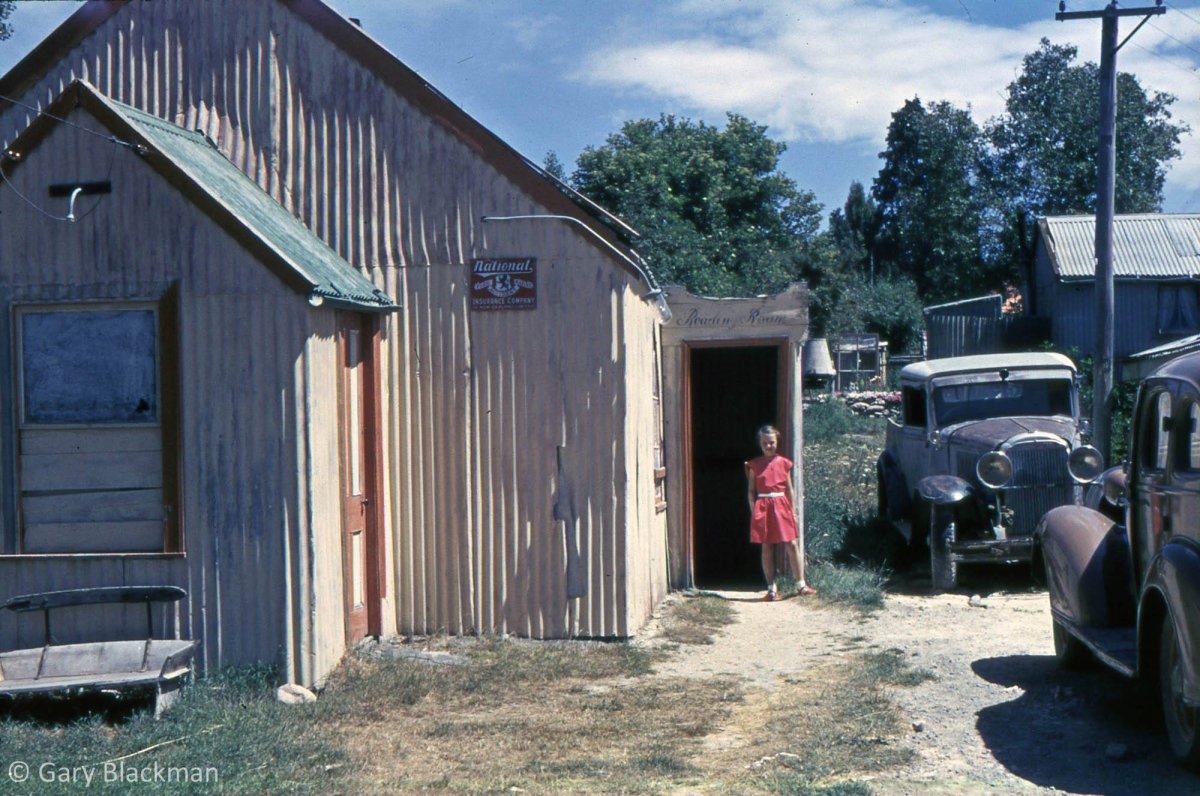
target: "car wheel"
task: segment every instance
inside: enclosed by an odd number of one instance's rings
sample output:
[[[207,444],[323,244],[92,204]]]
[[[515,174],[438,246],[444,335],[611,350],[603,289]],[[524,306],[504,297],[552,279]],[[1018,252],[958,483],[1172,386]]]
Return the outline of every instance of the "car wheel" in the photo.
[[[1200,770],[1200,710],[1184,702],[1182,688],[1183,666],[1178,641],[1172,621],[1168,615],[1164,620],[1160,638],[1159,657],[1159,682],[1164,722],[1169,743],[1176,760],[1182,765],[1192,770]]]
[[[935,589],[954,589],[957,584],[957,564],[952,559],[949,545],[955,540],[955,525],[953,521],[953,509],[932,507],[929,510],[932,517],[929,540],[931,568],[931,578]]]

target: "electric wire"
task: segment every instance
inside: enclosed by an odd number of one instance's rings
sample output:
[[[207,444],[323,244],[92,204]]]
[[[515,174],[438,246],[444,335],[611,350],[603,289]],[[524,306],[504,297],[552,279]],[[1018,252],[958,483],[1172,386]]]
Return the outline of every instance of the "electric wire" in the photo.
[[[34,209],[51,220],[65,222],[69,219],[65,216],[59,217],[48,212],[39,206],[19,191],[12,183],[4,172],[2,164],[0,164],[0,178],[12,191],[17,197]]]
[[[127,142],[114,135],[106,135],[75,123],[44,110],[4,95],[0,95],[0,101],[7,102],[31,111],[40,116],[44,116],[82,131],[114,144],[132,149],[140,154],[145,154],[145,147],[140,144]]]
[[[49,219],[62,222],[72,222],[70,216],[57,216],[45,210],[19,191],[4,172],[2,161],[0,161],[0,180],[11,189],[14,194],[28,205]],[[75,216],[73,223],[81,221],[96,211],[105,198],[101,194],[88,210]],[[106,179],[110,183],[115,164],[116,150],[111,150]]]
[[[1189,20],[1198,25],[1200,25],[1200,20],[1184,11],[1184,10],[1173,5],[1164,3],[1164,5]]]
[[[1130,44],[1147,53],[1180,70],[1188,73],[1194,78],[1200,80],[1200,67],[1187,67],[1148,48],[1131,40]]]
[[[1151,23],[1148,26],[1156,30],[1168,38],[1174,41],[1183,47],[1200,56],[1200,49],[1197,48],[1180,39],[1163,29]]]

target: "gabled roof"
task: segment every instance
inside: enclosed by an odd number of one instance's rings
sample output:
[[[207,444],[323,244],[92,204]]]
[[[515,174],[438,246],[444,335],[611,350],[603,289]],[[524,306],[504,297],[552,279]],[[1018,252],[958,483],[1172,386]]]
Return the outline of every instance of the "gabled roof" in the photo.
[[[593,234],[581,236],[606,255],[617,254],[617,262],[645,281],[650,290],[658,290],[656,279],[629,244],[629,239],[639,234],[624,221],[560,181],[524,156],[455,104],[359,27],[319,0],[276,0],[314,27],[319,33],[394,89],[398,94],[459,138],[551,213],[567,215],[589,228]],[[19,98],[80,42],[121,9],[130,0],[90,0],[84,4],[0,79],[0,97]],[[0,98],[0,113],[11,104]]]
[[[1114,276],[1118,279],[1144,279],[1156,281],[1188,279],[1200,279],[1200,214],[1137,214],[1116,216],[1114,220]],[[1095,216],[1049,216],[1039,219],[1039,234],[1048,253],[1054,274],[1061,281],[1085,280],[1092,281],[1095,277]]]
[[[341,305],[377,310],[396,308],[391,300],[219,152],[202,134],[187,131],[163,120],[107,98],[84,81],[75,81],[8,148],[20,158],[15,161],[7,155],[1,161],[10,172],[73,108],[82,107],[123,142],[138,148],[146,162],[288,284],[306,295]]]

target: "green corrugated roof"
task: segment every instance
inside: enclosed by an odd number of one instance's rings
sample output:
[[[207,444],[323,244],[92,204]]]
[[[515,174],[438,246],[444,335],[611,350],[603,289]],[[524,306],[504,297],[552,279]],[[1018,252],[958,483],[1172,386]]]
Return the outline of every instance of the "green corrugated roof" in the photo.
[[[161,154],[272,251],[310,287],[312,293],[332,302],[379,310],[396,307],[394,302],[232,163],[226,159],[209,139],[200,133],[187,131],[169,122],[103,96],[87,85],[96,98],[122,117]]]

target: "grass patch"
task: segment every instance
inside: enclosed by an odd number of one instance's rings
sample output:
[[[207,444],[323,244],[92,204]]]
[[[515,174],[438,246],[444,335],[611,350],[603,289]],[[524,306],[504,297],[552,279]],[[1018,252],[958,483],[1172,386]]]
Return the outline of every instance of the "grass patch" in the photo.
[[[712,644],[714,633],[720,628],[735,621],[735,612],[727,601],[717,596],[708,594],[691,594],[678,599],[670,605],[663,622],[662,636],[672,642],[682,644]]]
[[[20,760],[32,768],[25,792],[45,793],[72,791],[86,787],[88,793],[123,794],[142,788],[161,793],[164,787],[132,782],[128,776],[154,775],[156,766],[166,777],[174,770],[174,792],[185,792],[189,786],[181,783],[199,777],[191,786],[198,792],[253,794],[267,792],[320,793],[339,788],[355,773],[354,764],[336,738],[320,732],[317,720],[325,710],[318,704],[286,708],[273,700],[274,673],[263,667],[228,671],[185,688],[179,702],[158,722],[147,711],[103,710],[97,705],[80,715],[72,703],[56,705],[48,700],[17,704],[16,710],[0,715],[0,743],[7,765]],[[94,775],[89,785],[82,779],[89,770]],[[58,774],[73,778],[48,782]]]
[[[389,686],[396,670],[429,664],[404,661],[354,661],[354,704],[376,703],[386,719],[367,721],[348,712],[329,728],[350,746],[361,771],[357,784],[360,789],[399,792],[430,790],[470,793],[518,788],[532,792],[657,792],[694,777],[696,770],[688,760],[698,753],[702,737],[721,722],[741,697],[739,686],[727,680],[681,681],[645,677],[644,656],[630,656],[627,645],[578,644],[488,643],[469,653],[470,663],[460,667],[434,667],[434,687],[425,698],[413,704],[392,703]],[[583,656],[561,654],[571,648],[588,648]]]
[[[818,590],[823,600],[848,605],[865,610],[877,609],[883,605],[884,588],[888,578],[887,570],[880,567],[844,565],[831,562],[817,562],[809,566],[806,577]]]
[[[885,693],[888,687],[916,685],[929,677],[927,673],[909,668],[898,650],[859,655],[810,673],[768,706],[768,729],[777,747],[791,752],[765,760],[757,776],[757,783],[769,792],[795,794],[862,794],[871,792],[857,777],[908,762],[914,753],[901,743],[905,730],[898,709]]]
[[[874,434],[884,421],[882,419],[859,416],[850,410],[843,401],[831,398],[824,401],[814,402],[804,407],[804,428],[805,444],[816,443],[839,443],[849,434]]]
[[[122,794],[146,785],[126,781],[101,782],[105,762],[140,752],[126,761],[126,767],[213,771],[202,785],[166,785],[167,792],[278,793],[389,793],[427,790],[474,792],[519,788],[533,792],[604,791],[648,792],[695,777],[690,761],[705,734],[718,725],[741,698],[740,686],[725,679],[685,682],[647,677],[652,664],[648,651],[624,643],[434,639],[427,647],[459,656],[457,665],[393,657],[394,645],[379,645],[373,655],[351,656],[338,668],[318,702],[289,708],[274,701],[275,673],[263,668],[231,671],[187,687],[179,703],[158,722],[145,711],[118,716],[96,710],[73,715],[12,714],[0,717],[0,744],[7,762],[27,761],[34,771],[26,792],[59,792],[73,789],[37,781],[39,765],[97,772],[87,792]]]
[[[884,584],[903,555],[900,536],[877,520],[875,463],[885,444],[886,420],[856,416],[835,400],[805,407],[805,540],[808,563],[807,579],[820,591],[822,599],[868,610],[882,605]]]

